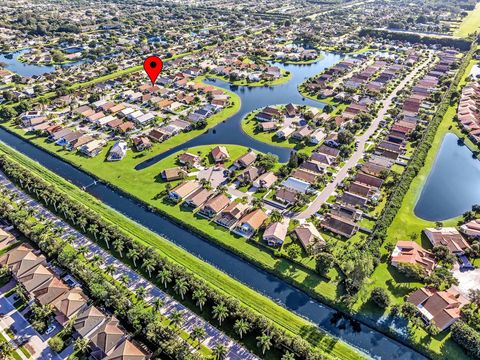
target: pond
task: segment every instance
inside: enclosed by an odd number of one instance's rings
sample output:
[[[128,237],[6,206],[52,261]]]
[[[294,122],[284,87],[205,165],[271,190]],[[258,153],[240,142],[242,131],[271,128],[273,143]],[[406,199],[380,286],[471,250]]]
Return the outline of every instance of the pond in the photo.
[[[474,157],[472,152],[461,141],[455,134],[449,133],[444,137],[441,147],[431,171],[419,197],[414,210],[415,215],[423,219],[430,221],[440,221],[456,217],[471,209],[472,205],[480,204],[480,161]]]
[[[187,142],[149,159],[137,165],[136,169],[140,170],[152,165],[165,158],[181,150],[201,145],[220,144],[232,144],[241,145],[265,153],[272,153],[279,157],[280,162],[287,162],[293,150],[289,148],[277,146],[261,142],[244,133],[241,127],[241,121],[247,114],[257,109],[268,106],[292,103],[323,108],[326,104],[303,97],[298,91],[298,86],[311,77],[334,65],[346,56],[333,53],[322,53],[323,57],[318,61],[312,64],[297,65],[291,64],[271,63],[273,65],[292,73],[292,78],[286,83],[275,86],[264,86],[254,87],[233,85],[225,81],[213,79],[207,79],[203,83],[214,85],[232,91],[241,98],[241,109],[234,115],[203,134]]]
[[[32,64],[28,64],[20,61],[18,58],[22,55],[29,52],[31,49],[24,49],[14,52],[10,53],[6,53],[0,54],[0,63],[6,64],[5,68],[21,76],[28,77],[39,75],[41,75],[55,71],[55,66],[51,65]],[[76,65],[84,62],[80,59],[79,61],[71,62],[60,66],[65,67]]]

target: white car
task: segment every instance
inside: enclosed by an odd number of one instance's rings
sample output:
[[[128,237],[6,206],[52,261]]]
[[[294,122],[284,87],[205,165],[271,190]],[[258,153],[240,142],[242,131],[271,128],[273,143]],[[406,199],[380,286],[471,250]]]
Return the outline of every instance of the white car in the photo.
[[[48,327],[48,328],[45,333],[47,335],[51,334],[56,328],[56,326],[52,324]]]

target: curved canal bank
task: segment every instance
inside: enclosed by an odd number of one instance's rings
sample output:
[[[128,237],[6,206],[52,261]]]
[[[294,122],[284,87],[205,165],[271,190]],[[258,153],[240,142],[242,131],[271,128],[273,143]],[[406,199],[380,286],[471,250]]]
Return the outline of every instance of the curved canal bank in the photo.
[[[236,114],[191,140],[146,160],[135,166],[136,170],[144,169],[181,150],[201,145],[222,144],[228,144],[241,145],[265,153],[271,153],[278,156],[280,162],[287,162],[293,150],[285,147],[277,146],[256,140],[244,132],[241,126],[242,119],[251,112],[267,106],[292,103],[302,105],[307,105],[319,108],[323,108],[325,104],[318,101],[303,97],[298,91],[298,86],[306,80],[332,66],[343,59],[344,55],[329,53],[324,53],[322,59],[312,64],[300,65],[272,63],[282,69],[291,72],[292,76],[291,80],[281,85],[259,87],[239,86],[217,79],[205,79],[204,83],[217,86],[233,92],[241,98],[241,108]]]
[[[25,140],[0,128],[0,140],[54,172],[78,186],[87,188],[88,192],[95,196],[109,206],[171,241],[198,257],[206,261],[255,290],[268,296],[287,308],[308,319],[330,334],[352,345],[372,357],[382,359],[423,359],[423,355],[367,326],[346,318],[342,318],[337,311],[317,301],[302,291],[275,276],[270,274],[243,260],[237,256],[186,230],[157,214],[150,212],[141,204],[127,196],[101,183],[94,183],[96,179],[82,171],[47,152],[42,150]]]

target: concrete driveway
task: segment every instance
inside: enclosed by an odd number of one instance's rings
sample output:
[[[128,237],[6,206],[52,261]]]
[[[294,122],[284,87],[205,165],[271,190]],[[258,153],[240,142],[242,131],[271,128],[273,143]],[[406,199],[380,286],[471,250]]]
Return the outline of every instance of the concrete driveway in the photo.
[[[56,353],[52,351],[46,342],[60,330],[58,329],[48,336],[41,336],[30,324],[19,311],[18,312],[6,297],[2,294],[0,297],[0,313],[5,314],[3,318],[0,321],[0,326],[3,330],[14,326],[17,337],[20,338],[28,339],[28,343],[35,352],[30,357],[34,359],[57,360],[63,360]],[[19,351],[19,355],[21,356],[24,354]]]

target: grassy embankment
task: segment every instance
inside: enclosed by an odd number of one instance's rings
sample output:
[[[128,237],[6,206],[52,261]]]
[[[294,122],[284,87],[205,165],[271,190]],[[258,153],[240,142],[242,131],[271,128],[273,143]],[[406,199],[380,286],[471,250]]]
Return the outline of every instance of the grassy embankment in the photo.
[[[455,30],[453,35],[461,37],[467,37],[471,34],[480,31],[480,3],[478,3],[473,11],[469,12],[469,13],[463,20],[460,24],[458,28]]]
[[[162,255],[183,266],[197,275],[219,290],[239,300],[245,305],[265,316],[278,325],[295,334],[299,334],[314,345],[323,350],[326,354],[343,359],[357,359],[360,355],[352,348],[346,344],[325,334],[308,321],[285,309],[266,297],[252,290],[220,271],[152,232],[106,206],[96,199],[38,164],[5,145],[0,143],[0,151],[7,154],[21,164],[25,166],[42,178],[66,193],[73,199],[93,210],[101,216],[114,224],[127,234],[138,241],[148,244],[158,250]]]

